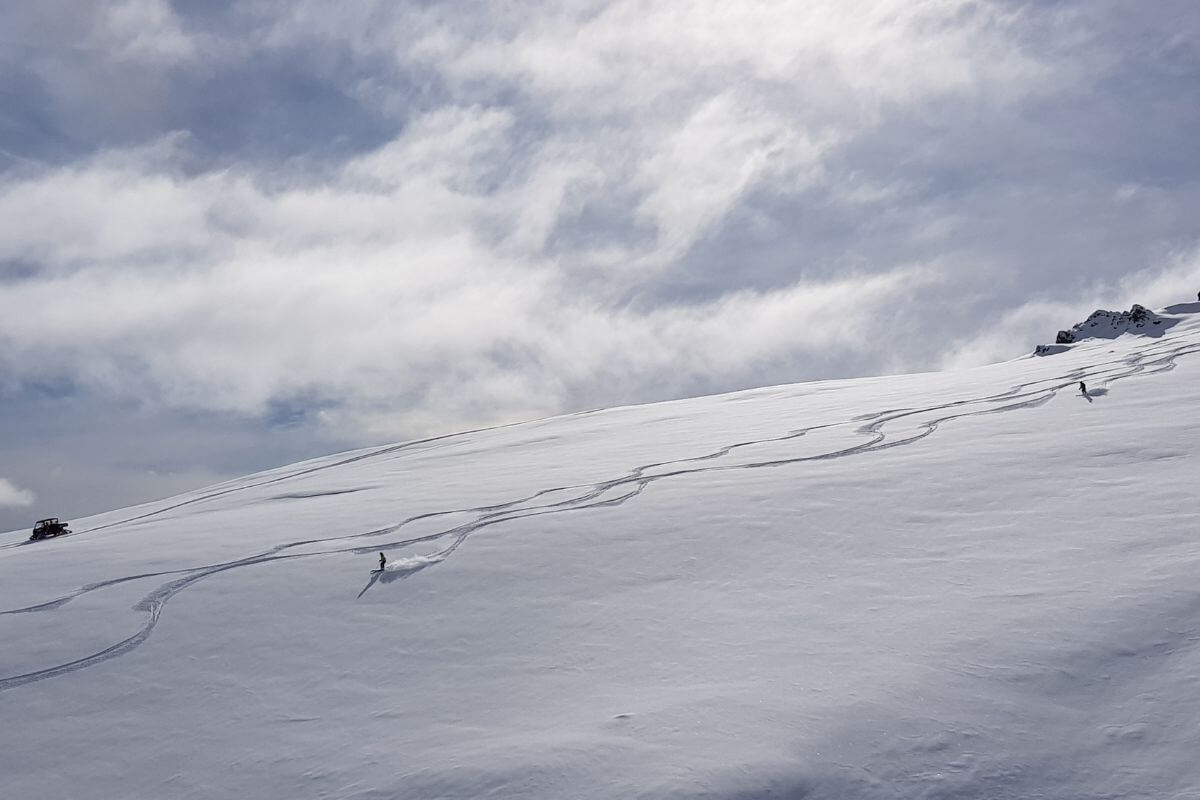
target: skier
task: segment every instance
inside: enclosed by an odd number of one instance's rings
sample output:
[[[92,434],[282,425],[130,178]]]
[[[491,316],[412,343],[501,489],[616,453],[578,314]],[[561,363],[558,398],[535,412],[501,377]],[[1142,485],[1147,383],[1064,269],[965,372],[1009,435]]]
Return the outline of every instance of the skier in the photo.
[[[1079,384],[1081,394],[1086,395],[1088,394],[1086,384],[1081,380]]]
[[[386,558],[384,553],[380,552],[379,557],[379,571],[384,571],[386,563]]]

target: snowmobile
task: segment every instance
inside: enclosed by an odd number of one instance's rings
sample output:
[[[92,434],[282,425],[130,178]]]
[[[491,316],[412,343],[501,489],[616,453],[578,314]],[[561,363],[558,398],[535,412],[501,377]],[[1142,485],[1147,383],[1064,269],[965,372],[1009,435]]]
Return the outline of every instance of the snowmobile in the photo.
[[[35,541],[71,533],[66,523],[62,523],[56,518],[49,518],[38,521],[35,525],[28,541]]]

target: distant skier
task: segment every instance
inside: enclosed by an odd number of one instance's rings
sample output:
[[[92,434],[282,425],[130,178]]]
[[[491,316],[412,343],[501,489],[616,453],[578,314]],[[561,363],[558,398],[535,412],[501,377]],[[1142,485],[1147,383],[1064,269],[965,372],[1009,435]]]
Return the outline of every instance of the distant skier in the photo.
[[[1081,394],[1086,395],[1088,394],[1086,385],[1082,380],[1079,384]]]
[[[379,571],[384,571],[386,563],[386,558],[384,553],[380,552],[379,557]]]

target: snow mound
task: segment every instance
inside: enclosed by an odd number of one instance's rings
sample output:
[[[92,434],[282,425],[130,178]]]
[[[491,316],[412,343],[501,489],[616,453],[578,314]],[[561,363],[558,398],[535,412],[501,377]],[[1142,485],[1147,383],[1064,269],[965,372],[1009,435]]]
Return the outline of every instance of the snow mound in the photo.
[[[1039,345],[1035,350],[1035,355],[1045,356],[1063,352],[1072,344],[1089,339],[1114,339],[1126,333],[1149,336],[1159,336],[1178,320],[1172,318],[1161,316],[1139,304],[1135,304],[1127,311],[1114,311],[1099,309],[1093,312],[1088,318],[1069,329],[1059,331],[1054,345]]]

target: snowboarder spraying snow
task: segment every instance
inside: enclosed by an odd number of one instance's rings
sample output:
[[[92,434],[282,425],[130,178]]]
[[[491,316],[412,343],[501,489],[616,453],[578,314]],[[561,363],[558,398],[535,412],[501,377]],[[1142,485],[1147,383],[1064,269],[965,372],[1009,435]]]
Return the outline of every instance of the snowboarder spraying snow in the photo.
[[[1081,394],[1088,394],[1086,385],[1082,380],[1079,384]]]
[[[384,571],[386,563],[386,558],[382,551],[379,555],[379,571]]]

